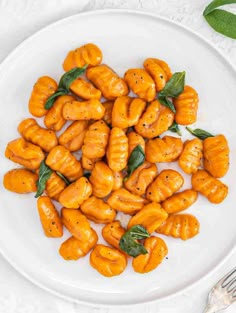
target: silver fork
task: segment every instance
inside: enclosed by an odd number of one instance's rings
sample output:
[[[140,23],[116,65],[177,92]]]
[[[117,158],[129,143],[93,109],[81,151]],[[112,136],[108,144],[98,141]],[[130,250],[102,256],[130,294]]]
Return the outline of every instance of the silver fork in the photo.
[[[213,287],[208,296],[208,303],[205,309],[204,313],[215,313],[224,310],[236,301],[236,269],[235,267],[232,271],[227,274]]]

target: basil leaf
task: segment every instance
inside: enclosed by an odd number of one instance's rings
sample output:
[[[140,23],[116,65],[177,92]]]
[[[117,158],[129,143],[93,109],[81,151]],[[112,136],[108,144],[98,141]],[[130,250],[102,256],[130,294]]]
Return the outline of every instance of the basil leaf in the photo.
[[[231,38],[236,39],[236,15],[230,12],[224,11],[226,10],[216,9],[217,7],[222,6],[228,4],[236,3],[236,0],[214,0],[206,7],[203,13],[203,15],[210,26],[216,31],[226,36]]]
[[[182,136],[180,129],[178,124],[174,121],[172,125],[167,129],[170,131],[176,133],[180,136]]]
[[[53,172],[50,168],[46,165],[45,160],[43,160],[40,165],[39,173],[39,177],[36,183],[37,187],[37,192],[35,196],[35,198],[37,198],[42,195],[45,189],[47,180],[48,180]]]
[[[140,225],[136,225],[132,227],[121,237],[119,244],[120,249],[127,253],[127,254],[131,256],[136,257],[141,254],[147,254],[148,252],[144,246],[136,240],[141,240],[150,237],[150,235],[144,227]]]
[[[206,131],[201,129],[197,129],[193,130],[191,128],[187,127],[186,128],[190,133],[196,137],[197,137],[202,140],[203,140],[209,137],[213,137],[215,136],[210,133]]]
[[[57,171],[56,172],[56,173],[59,177],[63,179],[67,186],[71,184],[71,183],[64,175]]]
[[[173,74],[173,75],[159,94],[158,97],[158,99],[164,97],[177,97],[183,92],[185,83],[185,71],[181,72],[177,72]]]
[[[166,97],[162,96],[158,96],[158,99],[160,103],[168,108],[174,113],[176,113],[176,110],[174,104]]]
[[[128,165],[128,169],[127,171],[128,177],[132,174],[134,170],[138,168],[138,167],[144,163],[145,158],[145,154],[143,148],[139,145],[135,147],[130,156],[128,162],[127,167]]]
[[[65,73],[64,73],[59,82],[59,89],[63,89],[69,92],[69,89],[72,82],[84,73],[88,65],[89,64],[87,64],[80,68],[76,67]]]
[[[52,107],[57,97],[68,94],[68,92],[66,90],[62,89],[58,89],[55,93],[48,98],[45,104],[44,108],[48,110]]]

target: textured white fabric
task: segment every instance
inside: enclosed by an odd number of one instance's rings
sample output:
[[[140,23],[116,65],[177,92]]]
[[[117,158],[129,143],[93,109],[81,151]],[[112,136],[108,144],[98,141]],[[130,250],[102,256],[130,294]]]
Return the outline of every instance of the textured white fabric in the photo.
[[[143,10],[153,12],[178,22],[189,27],[205,37],[222,51],[236,67],[236,40],[231,40],[216,33],[207,25],[202,16],[202,12],[210,0],[132,0],[128,1],[122,0],[31,0],[0,0],[0,62],[5,58],[10,51],[26,38],[44,26],[59,19],[84,11],[106,8],[125,8]],[[121,309],[117,308],[92,308],[87,306],[70,303],[48,293],[35,286],[24,278],[11,267],[0,255],[0,313],[120,313]],[[216,272],[206,279],[202,280],[199,284],[187,291],[169,300],[164,300],[155,304],[149,304],[132,307],[122,308],[122,313],[201,313],[203,309],[209,289],[219,278],[236,265],[236,251],[225,264]],[[228,313],[236,312],[236,304],[227,310]],[[236,7],[231,5],[231,11],[236,12]]]

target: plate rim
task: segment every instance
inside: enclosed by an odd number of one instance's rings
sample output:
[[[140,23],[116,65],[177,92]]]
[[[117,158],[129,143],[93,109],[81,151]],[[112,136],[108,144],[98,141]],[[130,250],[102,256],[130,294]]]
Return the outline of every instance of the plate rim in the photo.
[[[217,53],[232,70],[236,75],[236,67],[222,51],[209,40],[202,35],[187,26],[166,17],[164,17],[156,13],[152,13],[148,11],[135,10],[131,9],[111,9],[99,9],[91,10],[70,15],[66,17],[57,20],[44,26],[37,31],[27,37],[13,49],[8,54],[2,61],[0,64],[0,74],[4,69],[4,68],[18,52],[21,52],[22,48],[40,34],[47,30],[77,17],[89,15],[112,14],[130,14],[138,16],[138,15],[152,18],[169,23],[185,31],[201,41]],[[200,282],[216,272],[229,258],[236,250],[236,241],[232,247],[221,261],[212,268],[208,273],[204,274],[192,283],[178,291],[160,298],[145,300],[138,303],[128,303],[123,304],[117,303],[108,304],[102,303],[95,303],[84,300],[80,300],[66,295],[49,287],[32,277],[13,260],[7,253],[3,251],[2,247],[0,245],[0,253],[7,262],[22,276],[35,285],[43,290],[64,300],[93,307],[101,308],[138,306],[144,304],[159,302],[179,296],[183,293],[197,286]]]

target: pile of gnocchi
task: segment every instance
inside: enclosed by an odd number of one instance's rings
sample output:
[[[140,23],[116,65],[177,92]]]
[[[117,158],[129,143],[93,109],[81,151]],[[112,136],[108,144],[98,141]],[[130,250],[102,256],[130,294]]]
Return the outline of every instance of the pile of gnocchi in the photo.
[[[204,130],[187,128],[196,138],[182,142],[179,125],[187,126],[196,122],[199,98],[193,87],[185,85],[185,72],[172,73],[166,61],[150,57],[144,61],[143,68],[128,69],[123,78],[118,76],[114,70],[102,63],[103,53],[96,44],[88,43],[68,53],[63,63],[64,73],[58,84],[53,78],[46,76],[40,77],[33,87],[28,106],[29,111],[33,117],[24,120],[17,126],[20,137],[8,143],[5,152],[6,158],[22,166],[11,170],[5,174],[3,184],[8,191],[19,193],[34,193],[37,200],[37,207],[43,231],[47,237],[62,238],[64,226],[72,235],[59,246],[59,254],[67,261],[79,259],[90,253],[90,265],[102,275],[109,277],[121,274],[127,266],[127,260],[132,256],[132,267],[136,273],[146,273],[155,269],[165,258],[168,252],[167,244],[158,234],[187,240],[199,234],[200,223],[196,217],[184,212],[198,199],[198,192],[214,204],[219,204],[227,197],[228,187],[218,179],[227,173],[229,166],[229,149],[227,140],[223,134],[213,135]],[[168,168],[168,162],[177,162],[182,171],[191,176],[191,188],[180,192],[185,180],[178,171]],[[101,234],[107,244],[98,244],[98,234],[92,227],[91,222],[104,224]],[[122,225],[118,212],[130,217],[127,226]],[[167,168],[158,173],[158,163],[166,163]],[[36,118],[42,118],[45,128],[39,125]],[[166,131],[176,132],[175,136],[164,135]],[[56,207],[61,207],[60,213]]]

